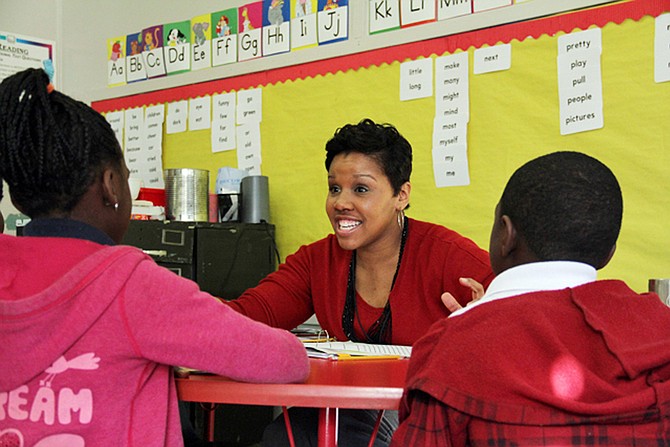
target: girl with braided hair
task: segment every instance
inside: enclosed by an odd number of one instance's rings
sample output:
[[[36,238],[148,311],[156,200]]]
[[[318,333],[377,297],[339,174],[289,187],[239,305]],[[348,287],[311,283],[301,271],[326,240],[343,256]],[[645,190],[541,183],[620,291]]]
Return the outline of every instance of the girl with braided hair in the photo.
[[[3,440],[17,445],[120,446],[183,446],[176,391],[171,364],[205,370],[239,380],[283,383],[305,380],[309,366],[303,344],[289,332],[252,321],[200,290],[196,284],[161,267],[137,248],[119,245],[129,224],[131,206],[127,169],[121,149],[108,122],[90,107],[53,89],[46,74],[40,69],[29,69],[8,77],[0,85],[0,177],[8,183],[8,194],[16,208],[31,218],[21,237],[0,234],[0,365],[11,365],[0,378],[0,424]]]

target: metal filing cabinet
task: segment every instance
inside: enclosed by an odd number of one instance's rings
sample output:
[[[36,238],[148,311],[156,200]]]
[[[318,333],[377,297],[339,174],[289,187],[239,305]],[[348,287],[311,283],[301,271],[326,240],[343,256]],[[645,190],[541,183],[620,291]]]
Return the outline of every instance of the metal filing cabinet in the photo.
[[[262,223],[229,223],[171,222],[132,220],[122,243],[141,248],[150,255],[158,264],[198,283],[201,289],[215,296],[227,299],[237,298],[248,288],[253,287],[276,268],[276,248],[274,240],[274,225]]]

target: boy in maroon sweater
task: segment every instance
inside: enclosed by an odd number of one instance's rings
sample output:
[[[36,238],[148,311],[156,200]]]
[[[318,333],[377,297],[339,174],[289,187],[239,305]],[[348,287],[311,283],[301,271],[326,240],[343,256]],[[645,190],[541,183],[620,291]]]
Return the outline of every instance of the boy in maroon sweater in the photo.
[[[604,267],[613,256],[622,218],[622,195],[616,178],[604,164],[582,153],[558,152],[534,159],[513,173],[498,204],[490,242],[490,262],[496,275],[483,298],[435,324],[426,336],[414,345],[404,398],[400,410],[401,423],[393,439],[393,446],[632,446],[670,445],[670,311],[655,294],[637,294],[619,280],[596,281],[596,270]]]

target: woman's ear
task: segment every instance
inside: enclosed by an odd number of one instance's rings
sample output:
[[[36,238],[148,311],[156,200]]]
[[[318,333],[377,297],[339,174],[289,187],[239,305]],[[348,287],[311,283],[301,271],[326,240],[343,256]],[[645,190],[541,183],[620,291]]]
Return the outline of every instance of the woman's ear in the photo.
[[[398,194],[398,198],[399,210],[397,211],[401,211],[407,208],[409,201],[411,190],[411,185],[409,181],[403,184]]]

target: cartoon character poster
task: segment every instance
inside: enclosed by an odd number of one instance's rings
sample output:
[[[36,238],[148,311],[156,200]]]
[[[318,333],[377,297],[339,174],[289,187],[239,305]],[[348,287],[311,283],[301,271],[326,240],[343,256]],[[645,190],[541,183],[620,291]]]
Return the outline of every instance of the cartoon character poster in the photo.
[[[237,62],[238,21],[238,8],[232,8],[227,10],[216,12],[211,14],[211,27],[210,25],[212,44],[212,65],[217,66]]]
[[[290,0],[263,0],[263,19],[262,42],[262,52],[264,56],[276,54],[290,51]]]
[[[165,60],[163,48],[163,25],[157,25],[146,28],[142,31],[142,50],[145,63],[145,68],[147,73],[147,77],[150,78],[165,76],[166,74]]]
[[[147,78],[144,60],[142,54],[142,32],[127,35],[126,42],[126,79],[128,83],[144,80]]]
[[[290,0],[292,3],[291,12],[292,10],[291,29],[291,46],[292,50],[302,49],[312,47],[318,45],[317,32],[317,0]]]
[[[318,36],[318,40],[319,44],[331,43],[348,39],[348,0],[318,0],[318,16],[317,20]]]
[[[166,71],[168,75],[180,73],[190,70],[191,26],[191,20],[176,22],[163,25],[163,40]]]
[[[108,86],[114,86],[126,84],[125,52],[126,42],[126,36],[121,36],[119,37],[111,38],[107,40],[107,52],[108,68],[107,72],[108,76]]]
[[[263,24],[263,1],[246,4],[238,8],[239,13],[238,20],[239,31],[238,38],[238,60],[243,61],[261,56],[261,31]]]
[[[191,18],[191,24],[191,70],[197,70],[211,67],[211,49],[210,14],[205,14]]]

